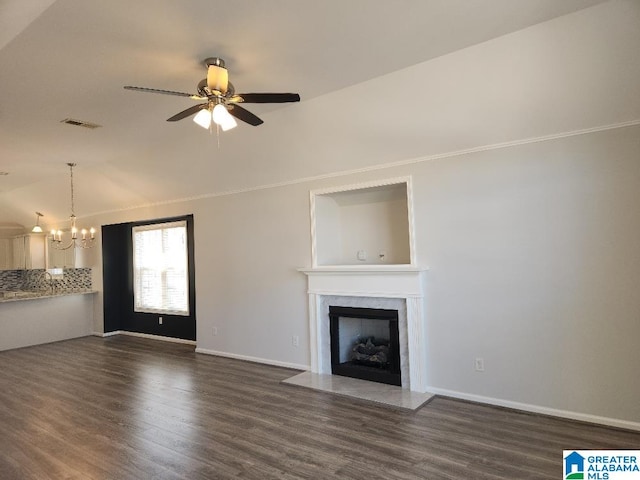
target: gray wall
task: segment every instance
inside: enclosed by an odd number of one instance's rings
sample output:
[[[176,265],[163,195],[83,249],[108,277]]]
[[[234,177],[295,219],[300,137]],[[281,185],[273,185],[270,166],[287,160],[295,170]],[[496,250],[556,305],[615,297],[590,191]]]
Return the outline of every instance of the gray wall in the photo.
[[[251,137],[257,144],[277,146],[260,160],[260,168],[241,168],[245,159],[212,155],[216,173],[207,178],[213,192],[238,188],[235,193],[111,213],[82,221],[95,226],[194,213],[197,305],[197,346],[202,350],[304,368],[309,362],[306,277],[295,268],[311,266],[309,190],[412,175],[417,264],[429,268],[425,290],[426,299],[429,384],[433,392],[640,429],[640,385],[635,380],[640,362],[640,300],[637,291],[640,280],[640,82],[638,3],[624,0],[609,2],[301,103],[294,109],[277,109],[269,114],[269,125],[297,124],[293,138],[273,136],[276,129],[254,129]],[[82,265],[93,267],[94,286],[100,288],[100,248],[86,252]],[[101,296],[97,297],[94,329],[101,330]],[[391,84],[398,97],[386,102],[380,96]],[[474,372],[474,358],[484,357],[485,372]],[[291,335],[300,335],[300,347],[292,347]],[[250,184],[270,187],[241,190]],[[189,155],[181,152],[180,162],[188,162]],[[233,148],[233,135],[223,138]]]
[[[301,183],[103,215],[94,221],[102,224],[194,213],[195,233],[198,349],[304,368],[309,362],[306,279],[296,268],[310,266],[309,190],[406,175],[413,177],[417,259],[419,266],[429,267],[426,281],[429,383],[436,392],[534,410],[596,420],[613,419],[623,426],[640,427],[640,384],[634,381],[640,361],[637,340],[640,336],[640,298],[636,292],[640,281],[640,159],[640,126],[631,126],[461,155]],[[478,355],[485,358],[485,373],[475,373],[472,362]],[[100,329],[100,305],[97,301],[95,328]],[[300,347],[291,346],[291,335],[300,335]],[[92,253],[98,260],[99,248]]]

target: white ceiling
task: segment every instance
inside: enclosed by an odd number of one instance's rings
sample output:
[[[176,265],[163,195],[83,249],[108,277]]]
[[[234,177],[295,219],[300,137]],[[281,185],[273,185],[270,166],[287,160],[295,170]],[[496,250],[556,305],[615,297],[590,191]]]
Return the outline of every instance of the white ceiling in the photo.
[[[602,3],[598,0],[268,0],[182,0],[93,1],[79,0],[0,0],[0,170],[10,174],[0,177],[0,225],[32,224],[37,209],[45,214],[44,224],[69,215],[68,162],[76,162],[76,214],[80,216],[121,208],[284,182],[294,179],[543,134],[526,122],[500,115],[501,104],[537,111],[537,98],[530,93],[539,85],[575,104],[570,117],[560,112],[550,121],[554,129],[585,127],[637,117],[637,103],[603,101],[589,110],[573,84],[558,82],[558,69],[568,69],[559,76],[583,78],[582,59],[545,56],[556,49],[556,40],[570,51],[574,33],[577,41],[593,41],[594,54],[609,58],[605,41],[592,40],[601,27],[589,19],[602,17],[610,8],[583,17],[579,32],[555,27],[551,19]],[[246,105],[266,122],[257,128],[245,124],[216,138],[187,119],[173,124],[164,120],[194,103],[188,98],[125,91],[124,84],[190,92],[205,75],[202,59],[218,55],[226,60],[232,82],[240,92],[299,92],[301,104]],[[618,0],[612,8],[637,22],[639,1]],[[589,88],[625,82],[604,68]],[[59,123],[67,117],[100,124],[101,128],[90,130]],[[477,103],[479,90],[487,104],[493,105],[495,121],[489,123]],[[601,32],[627,44],[627,30]],[[509,99],[500,98],[506,88],[494,78],[512,82]],[[626,51],[611,61],[627,62]],[[584,24],[592,37],[581,39]],[[638,74],[637,61],[631,62],[632,74]],[[516,81],[525,76],[534,86]],[[547,24],[510,34],[542,22]],[[550,125],[541,113],[540,124]],[[538,67],[548,61],[543,75]],[[540,47],[537,38],[549,38]],[[529,59],[541,55],[533,65]]]

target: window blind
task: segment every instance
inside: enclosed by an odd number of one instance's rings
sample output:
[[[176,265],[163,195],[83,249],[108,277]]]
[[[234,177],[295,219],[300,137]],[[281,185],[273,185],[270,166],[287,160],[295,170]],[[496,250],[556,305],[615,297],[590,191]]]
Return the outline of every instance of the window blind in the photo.
[[[189,316],[188,288],[188,253],[186,221],[166,223],[141,226],[132,228],[133,242],[134,292],[134,312],[160,313]]]

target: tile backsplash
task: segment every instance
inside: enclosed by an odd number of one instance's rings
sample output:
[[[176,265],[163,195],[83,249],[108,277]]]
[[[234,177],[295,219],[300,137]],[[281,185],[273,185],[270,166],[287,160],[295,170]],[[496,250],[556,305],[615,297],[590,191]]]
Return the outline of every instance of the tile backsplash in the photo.
[[[45,269],[34,269],[32,270],[0,270],[0,290],[44,290],[48,288],[49,277],[44,275]],[[57,278],[53,280],[54,289],[58,292],[86,291],[92,289],[92,279],[91,268],[64,268],[62,278]]]
[[[21,288],[23,281],[25,270],[0,270],[0,290],[16,290]]]

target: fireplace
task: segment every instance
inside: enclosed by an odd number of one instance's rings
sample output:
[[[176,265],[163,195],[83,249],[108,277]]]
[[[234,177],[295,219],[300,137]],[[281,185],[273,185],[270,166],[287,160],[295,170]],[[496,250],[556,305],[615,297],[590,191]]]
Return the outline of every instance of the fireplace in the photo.
[[[332,374],[339,375],[393,385],[401,386],[400,347],[397,310],[373,308],[359,308],[339,306],[329,306],[331,359],[331,368]]]
[[[315,374],[333,375],[331,353],[330,326],[330,306],[338,306],[371,309],[398,310],[399,345],[401,388],[416,392],[426,392],[427,388],[426,325],[423,304],[423,294],[422,279],[424,270],[412,266],[398,265],[368,266],[354,266],[316,267],[309,269],[299,269],[308,276],[310,351],[310,371]]]

